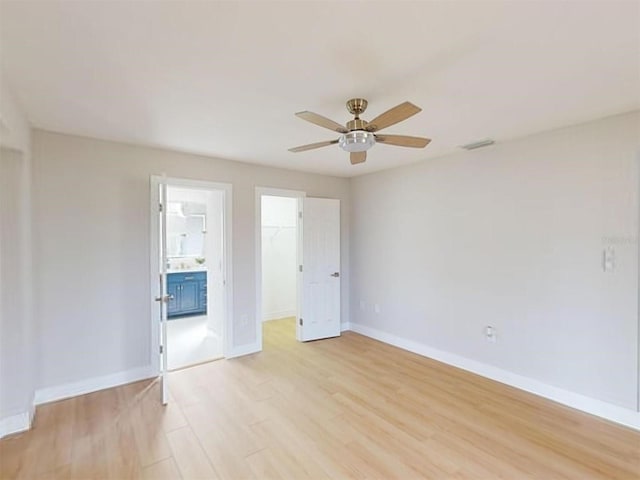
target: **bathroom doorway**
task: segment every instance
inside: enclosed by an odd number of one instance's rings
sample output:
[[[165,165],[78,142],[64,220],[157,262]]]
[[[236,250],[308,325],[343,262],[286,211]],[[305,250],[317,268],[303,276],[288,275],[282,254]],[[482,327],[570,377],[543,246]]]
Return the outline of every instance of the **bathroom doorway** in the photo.
[[[231,185],[180,179],[152,177],[152,208],[162,204],[162,185],[166,185],[166,198],[158,221],[152,221],[152,264],[151,268],[152,292],[157,292],[159,298],[164,278],[165,286],[164,313],[160,308],[160,302],[155,302],[152,311],[152,351],[159,351],[161,356],[153,355],[155,369],[175,370],[222,358],[227,352],[229,329],[228,313],[231,295],[229,281],[231,267],[229,258],[230,234],[229,230]],[[152,218],[158,218],[157,212]]]
[[[174,370],[223,357],[222,337],[223,325],[222,293],[223,237],[222,221],[223,217],[224,192],[217,190],[208,190],[168,185],[167,190],[166,230],[167,260],[167,292],[170,297],[167,308],[167,318],[168,370]]]

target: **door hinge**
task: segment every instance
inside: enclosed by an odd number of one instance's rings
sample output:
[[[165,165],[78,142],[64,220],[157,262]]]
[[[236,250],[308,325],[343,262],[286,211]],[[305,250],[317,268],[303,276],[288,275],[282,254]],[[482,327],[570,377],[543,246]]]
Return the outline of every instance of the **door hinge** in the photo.
[[[159,348],[159,353],[162,354],[163,354],[164,348],[163,350],[163,345],[160,345]]]
[[[301,265],[299,265],[299,272],[303,272],[303,266]]]
[[[299,321],[299,325],[302,326],[303,326],[303,318],[300,318]]]
[[[161,204],[159,204],[159,212],[163,212],[163,205]]]
[[[301,219],[302,219],[303,215],[302,211],[299,211],[298,214],[298,218]]]

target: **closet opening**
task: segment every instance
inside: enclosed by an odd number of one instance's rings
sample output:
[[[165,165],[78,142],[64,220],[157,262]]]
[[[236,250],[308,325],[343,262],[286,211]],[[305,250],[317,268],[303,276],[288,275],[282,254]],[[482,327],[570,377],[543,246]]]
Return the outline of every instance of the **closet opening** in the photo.
[[[285,338],[299,338],[299,331],[298,327],[300,303],[301,259],[301,213],[303,193],[294,191],[264,190],[258,191],[259,215],[259,243],[258,310],[261,322],[259,336],[265,339],[263,348],[277,347],[278,341]]]

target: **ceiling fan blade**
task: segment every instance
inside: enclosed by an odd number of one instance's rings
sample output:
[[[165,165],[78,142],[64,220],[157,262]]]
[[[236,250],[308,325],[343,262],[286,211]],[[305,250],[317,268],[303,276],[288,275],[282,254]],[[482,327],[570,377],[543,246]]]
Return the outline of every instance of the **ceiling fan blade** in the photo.
[[[417,137],[400,135],[383,135],[376,135],[376,143],[382,143],[390,145],[400,146],[405,147],[420,148],[424,148],[430,143],[431,139],[421,137]]]
[[[343,133],[347,133],[348,131],[344,126],[334,121],[322,116],[312,112],[305,111],[295,113],[296,116],[300,118],[309,122],[336,132]]]
[[[409,102],[405,102],[394,107],[378,116],[368,123],[366,130],[373,132],[383,129],[400,122],[420,112],[422,109]]]
[[[352,165],[355,165],[360,163],[364,163],[366,160],[366,151],[361,151],[363,152],[354,152],[350,153],[350,161]]]
[[[334,144],[335,144],[339,143],[338,142],[337,138],[336,140],[326,141],[295,147],[288,149],[291,152],[295,152],[293,153],[300,152],[315,149]]]

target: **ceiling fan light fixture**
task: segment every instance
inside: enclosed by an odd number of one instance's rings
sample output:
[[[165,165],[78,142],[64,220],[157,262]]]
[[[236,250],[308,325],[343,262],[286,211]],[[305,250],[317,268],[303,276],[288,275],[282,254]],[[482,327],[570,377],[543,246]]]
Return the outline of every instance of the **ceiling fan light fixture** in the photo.
[[[338,141],[339,147],[348,152],[362,152],[371,148],[376,143],[375,136],[372,132],[361,130],[354,130],[340,136]]]

